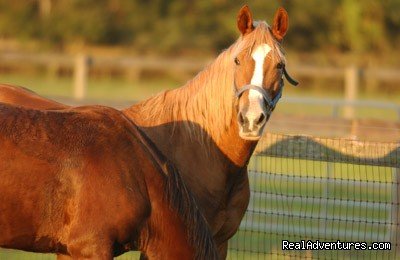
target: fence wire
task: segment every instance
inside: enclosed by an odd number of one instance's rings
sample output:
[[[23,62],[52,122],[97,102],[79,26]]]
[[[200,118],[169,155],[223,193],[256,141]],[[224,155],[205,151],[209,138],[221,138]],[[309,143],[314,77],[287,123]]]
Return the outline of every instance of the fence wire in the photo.
[[[265,138],[261,140],[249,165],[249,175],[251,190],[251,199],[247,212],[238,232],[229,243],[229,259],[364,259],[400,259],[399,202],[400,147],[398,143],[363,142],[343,139],[329,139],[271,134],[267,134]],[[291,242],[328,242],[366,242],[367,250],[356,251],[353,245],[350,250],[311,250],[282,250],[283,240]],[[373,242],[390,242],[391,250],[368,250]],[[374,245],[383,248],[389,244]]]
[[[399,207],[400,151],[400,143],[364,142],[342,139],[312,138],[314,137],[268,134],[260,141],[249,165],[249,176],[251,188],[251,200],[246,214],[236,235],[229,242],[228,259],[378,259],[400,259],[400,233],[399,229],[400,215]],[[282,240],[293,242],[306,241],[367,242],[369,246],[373,242],[391,242],[391,250],[333,250],[282,250]],[[21,251],[0,250],[0,259],[55,259],[54,255],[25,253]],[[119,259],[138,259],[139,255],[136,251],[122,255]]]

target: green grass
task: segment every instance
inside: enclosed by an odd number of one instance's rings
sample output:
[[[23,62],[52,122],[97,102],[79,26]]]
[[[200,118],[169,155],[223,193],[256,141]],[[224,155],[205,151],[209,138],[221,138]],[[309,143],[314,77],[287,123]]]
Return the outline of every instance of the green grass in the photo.
[[[292,114],[296,114],[304,116],[333,116],[333,109],[331,106],[323,105],[307,105],[301,104],[283,103],[284,102],[277,104],[276,113]],[[355,117],[360,119],[371,118],[384,120],[397,121],[399,120],[399,115],[397,110],[391,109],[386,109],[367,107],[357,107],[355,110]],[[338,114],[338,118],[343,117],[344,112],[344,108],[340,108]],[[331,98],[329,97],[321,97],[324,98]]]
[[[23,251],[13,250],[0,249],[0,260],[23,260],[27,259],[32,260],[54,260],[56,259],[55,255],[51,254],[50,254],[28,253]]]
[[[53,254],[46,254],[32,253],[16,250],[10,250],[0,249],[0,260],[55,260],[56,256]],[[124,260],[139,259],[140,254],[138,253],[140,252],[128,252],[114,259],[119,260]]]
[[[151,96],[161,91],[179,86],[178,82],[171,80],[158,79],[135,82],[130,82],[122,79],[102,78],[92,78],[88,80],[87,99],[114,100],[140,100]],[[73,97],[73,79],[66,77],[50,77],[34,75],[25,75],[9,74],[11,75],[0,74],[0,83],[4,83],[26,87],[42,95],[50,97]]]

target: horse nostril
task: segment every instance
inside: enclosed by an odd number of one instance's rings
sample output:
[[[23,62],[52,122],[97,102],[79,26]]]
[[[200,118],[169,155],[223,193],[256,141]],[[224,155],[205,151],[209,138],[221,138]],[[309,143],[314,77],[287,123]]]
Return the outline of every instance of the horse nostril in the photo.
[[[262,124],[263,123],[265,119],[265,116],[262,112],[259,118],[256,123],[258,125]]]
[[[245,120],[241,112],[239,112],[238,116],[238,120],[241,125],[243,125],[245,121]]]

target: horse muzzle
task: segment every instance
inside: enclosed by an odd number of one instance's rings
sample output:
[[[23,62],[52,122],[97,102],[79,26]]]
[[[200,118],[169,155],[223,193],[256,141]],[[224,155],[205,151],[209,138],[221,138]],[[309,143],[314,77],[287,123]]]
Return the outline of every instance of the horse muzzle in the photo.
[[[261,137],[266,124],[269,118],[269,113],[267,116],[264,112],[254,113],[245,113],[239,112],[238,115],[239,132],[239,136],[243,139],[248,140],[259,140]]]

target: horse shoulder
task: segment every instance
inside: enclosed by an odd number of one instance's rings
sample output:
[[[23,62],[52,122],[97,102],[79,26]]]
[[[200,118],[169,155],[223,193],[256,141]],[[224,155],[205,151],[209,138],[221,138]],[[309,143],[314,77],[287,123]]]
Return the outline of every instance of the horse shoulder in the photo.
[[[86,148],[82,158],[84,166],[81,173],[86,181],[82,185],[84,192],[81,198],[82,204],[80,208],[84,211],[89,208],[91,212],[95,211],[93,223],[97,225],[97,230],[101,225],[104,229],[113,230],[117,245],[126,245],[135,239],[138,232],[137,228],[149,217],[151,209],[144,175],[147,168],[151,167],[151,163],[137,141],[131,138],[124,118],[122,118],[120,112],[112,108],[99,106],[93,107],[84,107],[73,109],[82,113],[86,119],[87,123],[91,125],[87,131],[98,134]]]

